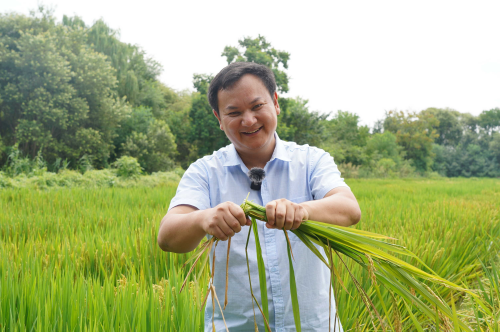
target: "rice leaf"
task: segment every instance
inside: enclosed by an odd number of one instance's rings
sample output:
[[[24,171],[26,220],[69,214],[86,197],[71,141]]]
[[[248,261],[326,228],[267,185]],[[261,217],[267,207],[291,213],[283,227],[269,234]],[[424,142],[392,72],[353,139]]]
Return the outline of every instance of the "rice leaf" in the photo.
[[[267,287],[266,276],[265,265],[262,254],[262,251],[259,238],[257,224],[256,219],[252,216],[252,227],[255,239],[258,268],[260,288],[261,293],[262,309],[265,320],[269,321],[269,313],[268,304]],[[269,332],[271,332],[269,328]]]
[[[291,231],[310,249],[319,259],[325,263],[325,265],[329,265],[326,261],[323,256],[315,246],[307,234],[300,232],[296,232],[293,230]]]
[[[455,306],[455,302],[453,297],[453,293],[451,292],[450,291],[451,303],[453,314],[453,323],[455,331],[459,332],[460,330],[460,325],[458,319],[457,312]]]
[[[414,324],[414,327],[420,332],[424,332],[423,328],[422,327],[418,321],[415,317],[406,301],[403,301],[406,307],[407,311],[411,318]]]
[[[299,307],[295,277],[293,265],[292,263],[291,246],[290,242],[287,242],[287,250],[289,262],[290,278],[290,289],[292,304],[294,319],[296,330],[296,331],[300,332],[301,330],[300,314]]]
[[[330,250],[335,251],[348,271],[350,270],[342,259],[340,253],[351,259],[369,272],[374,277],[381,282],[384,287],[398,295],[407,303],[413,303],[418,310],[432,321],[435,321],[435,312],[424,301],[429,303],[441,313],[450,319],[454,318],[452,309],[438,297],[416,278],[420,278],[438,284],[443,290],[447,290],[441,286],[470,294],[477,303],[481,303],[478,299],[478,295],[469,290],[441,277],[436,273],[414,254],[403,246],[383,241],[393,238],[377,234],[339,226],[309,220],[303,222],[300,227],[292,232],[322,261],[331,269],[331,266],[318,251],[315,244],[324,248],[326,253]],[[351,273],[349,273],[368,311],[372,317],[372,324],[376,330],[373,313],[377,316],[382,328],[385,329],[384,322],[373,305],[368,295]],[[266,221],[266,215],[265,208],[246,199],[241,206],[246,215]],[[411,257],[424,266],[428,273],[393,255],[392,253]],[[462,330],[470,331],[469,327],[457,318],[457,323]],[[411,319],[416,319],[410,309],[408,311]],[[377,295],[383,303],[380,291],[376,289]],[[418,295],[411,293],[409,289],[415,290]],[[384,312],[388,314],[387,307],[383,306]],[[397,306],[392,310],[398,310]],[[373,268],[377,265],[378,269]]]
[[[221,307],[220,303],[216,294],[215,288],[212,283],[211,287],[212,291],[212,294],[215,298],[219,307],[221,314],[226,330],[226,332],[229,332],[226,321],[224,316],[222,307]]]
[[[227,244],[227,252],[226,271],[226,277],[225,294],[224,309],[224,311],[226,307],[228,302],[228,278],[229,260],[230,251],[231,241],[231,237],[229,237]]]
[[[189,277],[192,272],[198,261],[207,250],[208,248],[208,252],[209,252],[215,239],[213,236],[209,241],[207,241],[198,249],[197,254],[192,256],[188,261],[192,260],[191,259],[195,258],[195,260],[193,264],[187,274],[179,292],[180,293],[181,293],[185,286]],[[183,267],[187,264],[185,263]],[[202,265],[202,269],[203,267],[205,265]]]
[[[258,332],[258,327],[257,327],[255,311],[254,304],[254,298],[251,280],[250,270],[249,263],[248,252],[248,248],[249,240],[252,228],[252,225],[250,225],[249,228],[245,249],[246,259],[248,276],[249,280],[250,291],[252,296],[252,305],[254,320],[254,326],[255,332]]]

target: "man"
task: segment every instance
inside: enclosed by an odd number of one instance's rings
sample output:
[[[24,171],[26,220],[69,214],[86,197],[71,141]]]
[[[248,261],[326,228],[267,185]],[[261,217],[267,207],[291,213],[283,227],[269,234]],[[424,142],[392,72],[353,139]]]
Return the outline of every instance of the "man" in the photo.
[[[221,240],[216,250],[214,285],[219,299],[224,298],[227,240],[231,236],[228,293],[228,304],[223,313],[230,331],[254,331],[254,319],[246,265],[245,246],[250,222],[239,206],[250,192],[249,199],[266,207],[267,223],[258,221],[258,229],[266,270],[269,304],[269,322],[273,331],[295,331],[290,295],[287,245],[283,230],[297,229],[303,220],[315,220],[345,226],[353,225],[359,221],[361,213],[355,197],[342,179],[332,157],[321,149],[281,141],[275,132],[280,111],[274,75],[269,68],[253,63],[238,62],[225,67],[211,82],[207,96],[222,129],[232,144],[196,161],[186,171],[159,229],[158,244],[163,250],[181,253],[192,251],[205,236],[214,236]],[[294,258],[294,266],[303,331],[327,331],[329,322],[329,269],[293,234],[289,232]],[[252,234],[248,248],[253,292],[261,304],[254,238]],[[262,167],[267,173],[260,190],[251,190],[247,172],[254,167]],[[205,317],[205,331],[212,331],[212,301],[208,299]],[[216,304],[214,320],[217,331],[225,331],[220,310]],[[260,332],[266,330],[260,312],[255,309]],[[332,323],[336,313],[332,304]],[[337,322],[337,331],[342,331]]]

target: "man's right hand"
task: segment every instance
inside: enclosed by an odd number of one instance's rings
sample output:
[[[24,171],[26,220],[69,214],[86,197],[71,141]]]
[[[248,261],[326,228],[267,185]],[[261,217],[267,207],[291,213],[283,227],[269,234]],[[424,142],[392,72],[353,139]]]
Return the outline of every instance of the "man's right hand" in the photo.
[[[225,242],[230,237],[241,231],[241,227],[251,225],[251,221],[246,217],[242,208],[237,204],[228,201],[220,204],[210,209],[206,210],[206,218],[204,218],[202,225],[203,230],[208,234],[213,236]]]

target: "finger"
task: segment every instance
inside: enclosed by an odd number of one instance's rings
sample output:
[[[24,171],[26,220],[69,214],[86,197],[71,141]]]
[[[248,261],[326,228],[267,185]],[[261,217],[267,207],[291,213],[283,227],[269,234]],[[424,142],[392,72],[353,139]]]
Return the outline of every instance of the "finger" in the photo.
[[[295,230],[296,229],[301,225],[302,221],[302,219],[297,217],[298,216],[295,216],[292,227],[291,226],[291,230]]]
[[[239,220],[237,220],[234,216],[230,215],[226,215],[225,218],[224,217],[226,223],[231,229],[234,233],[237,233],[241,231],[241,226]]]
[[[285,223],[286,211],[286,204],[282,203],[283,202],[278,202],[276,206],[275,216],[276,216],[275,224],[276,228],[281,229],[283,229]]]
[[[246,221],[247,222],[245,214],[242,208],[234,203],[229,206],[229,210],[239,224],[241,226],[242,226],[246,225]]]
[[[284,229],[286,230],[290,230],[292,227],[294,223],[295,207],[290,203],[287,204],[285,203],[286,208],[285,217]]]
[[[268,220],[268,224],[272,226],[276,225],[275,224],[276,201],[272,201],[266,204],[266,215]]]
[[[228,237],[230,237],[234,235],[235,233],[232,228],[228,225],[226,218],[225,219],[224,217],[223,222],[219,223],[219,225],[218,225],[222,232]]]
[[[213,229],[214,233],[213,236],[222,241],[226,241],[228,238],[228,236],[223,232],[219,226],[215,226]]]
[[[304,219],[304,211],[299,205],[295,210],[293,225],[291,229],[294,230],[298,228],[301,224]]]
[[[251,221],[249,217],[246,217],[246,226],[250,226],[252,222]],[[266,224],[267,226],[267,223]]]

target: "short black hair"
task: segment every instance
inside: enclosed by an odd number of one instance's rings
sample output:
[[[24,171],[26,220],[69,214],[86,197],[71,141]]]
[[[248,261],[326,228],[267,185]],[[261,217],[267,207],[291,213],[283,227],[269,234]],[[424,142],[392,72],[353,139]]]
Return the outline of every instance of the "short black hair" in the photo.
[[[218,92],[232,87],[244,74],[251,74],[257,76],[262,82],[269,92],[272,99],[276,90],[276,82],[274,74],[272,70],[266,66],[251,62],[235,62],[222,69],[214,78],[211,82],[208,91],[208,99],[212,108],[219,114],[218,97]]]

